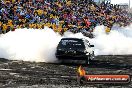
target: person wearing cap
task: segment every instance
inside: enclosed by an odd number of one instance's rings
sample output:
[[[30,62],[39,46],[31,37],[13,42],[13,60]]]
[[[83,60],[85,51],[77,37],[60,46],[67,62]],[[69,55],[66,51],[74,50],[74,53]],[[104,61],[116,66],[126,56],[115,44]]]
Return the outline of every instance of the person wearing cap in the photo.
[[[2,27],[2,32],[5,34],[8,28],[7,24],[3,24]]]
[[[2,22],[0,20],[0,34],[2,34]]]

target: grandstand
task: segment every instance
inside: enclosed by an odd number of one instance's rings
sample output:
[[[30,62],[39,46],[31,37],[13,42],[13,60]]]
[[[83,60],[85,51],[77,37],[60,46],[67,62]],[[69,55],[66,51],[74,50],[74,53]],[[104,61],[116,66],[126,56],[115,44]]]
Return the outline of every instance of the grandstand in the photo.
[[[71,29],[75,28],[77,29],[76,32],[80,32],[85,30],[87,32],[92,33],[95,27],[99,25],[103,25],[106,26],[106,32],[110,32],[111,29],[114,24],[118,24],[121,26],[125,26],[129,25],[132,18],[129,16],[127,11],[121,8],[128,8],[128,5],[114,5],[110,3],[112,1],[110,0],[99,0],[97,1],[101,4],[94,3],[95,0],[70,0],[45,0],[1,0],[0,3],[0,19],[1,17],[0,26],[0,33],[6,33],[9,31],[13,31],[18,28],[26,28],[43,29],[45,25],[51,28],[56,32],[64,32]]]

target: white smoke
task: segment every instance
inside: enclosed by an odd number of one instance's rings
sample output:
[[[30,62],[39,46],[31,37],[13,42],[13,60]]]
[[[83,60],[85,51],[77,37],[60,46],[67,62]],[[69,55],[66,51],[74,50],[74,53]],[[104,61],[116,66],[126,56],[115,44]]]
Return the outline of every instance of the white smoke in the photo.
[[[57,33],[56,34],[53,30],[46,27],[43,29],[25,29],[27,28],[21,29],[17,29],[14,31],[13,32],[11,31],[5,34],[0,35],[0,58],[6,58],[10,60],[19,60],[27,61],[46,62],[53,62],[57,60],[55,56],[55,54],[56,48],[58,44],[62,37]],[[105,27],[103,26],[97,26],[94,31],[95,38],[91,39],[88,38],[83,36],[81,33],[74,34],[70,32],[65,32],[63,37],[70,37],[83,38],[87,38],[90,42],[91,44],[95,45],[94,50],[96,55],[119,55],[132,54],[132,25],[129,26],[124,28],[114,27],[112,29],[110,33],[108,34],[105,33]]]
[[[13,32],[9,32],[6,34],[1,35],[0,40],[0,57],[2,58],[6,58],[12,60],[21,60],[28,61],[45,62],[53,62],[57,60],[55,57],[55,55],[56,47],[61,38],[61,36],[53,31],[52,29],[46,28],[41,30],[37,29],[29,29],[23,28],[25,29],[17,29]]]
[[[105,33],[105,27],[103,26],[98,26],[96,27],[94,32],[95,38],[90,41],[96,46],[94,48],[96,56],[97,55],[121,55],[132,54],[132,48],[131,50],[132,46],[132,23],[130,26],[126,27],[113,27],[110,33],[108,34]]]

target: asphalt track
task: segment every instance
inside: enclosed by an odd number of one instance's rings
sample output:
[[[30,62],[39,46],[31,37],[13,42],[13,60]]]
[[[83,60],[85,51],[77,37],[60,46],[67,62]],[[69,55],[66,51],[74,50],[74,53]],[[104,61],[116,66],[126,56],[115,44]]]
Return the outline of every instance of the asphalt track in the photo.
[[[70,88],[68,87],[75,88],[79,88],[77,87],[84,88],[132,88],[132,82],[131,82],[128,84],[89,84],[79,85],[77,82],[77,78],[76,73],[77,75],[77,69],[80,64],[82,64],[82,65],[86,71],[87,74],[128,74],[132,76],[132,55],[115,55],[117,56],[112,55],[106,56],[97,56],[93,62],[89,65],[85,65],[83,61],[74,61],[59,63],[45,63],[41,62],[39,63],[33,62],[15,61],[10,61],[6,59],[0,59],[0,88]]]

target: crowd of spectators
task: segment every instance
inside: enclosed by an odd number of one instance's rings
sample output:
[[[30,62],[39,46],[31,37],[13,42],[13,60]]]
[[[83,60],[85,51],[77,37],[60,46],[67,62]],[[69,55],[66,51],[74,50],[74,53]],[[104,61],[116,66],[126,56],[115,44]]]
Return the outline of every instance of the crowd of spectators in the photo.
[[[103,2],[100,4],[95,3],[93,0],[1,0],[0,3],[0,33],[5,33],[11,30],[12,31],[13,31],[18,28],[25,28],[43,29],[45,25],[53,29],[54,31],[59,32],[62,34],[66,31],[70,30],[71,31],[75,33],[80,31],[84,33],[88,32],[92,32],[97,25],[105,25],[106,27],[106,32],[110,32],[111,28],[114,25],[112,24],[117,24],[121,26],[125,26],[129,25],[131,20],[132,20],[131,17],[129,17],[126,10],[120,8],[119,5],[115,5],[111,4],[108,2]]]

